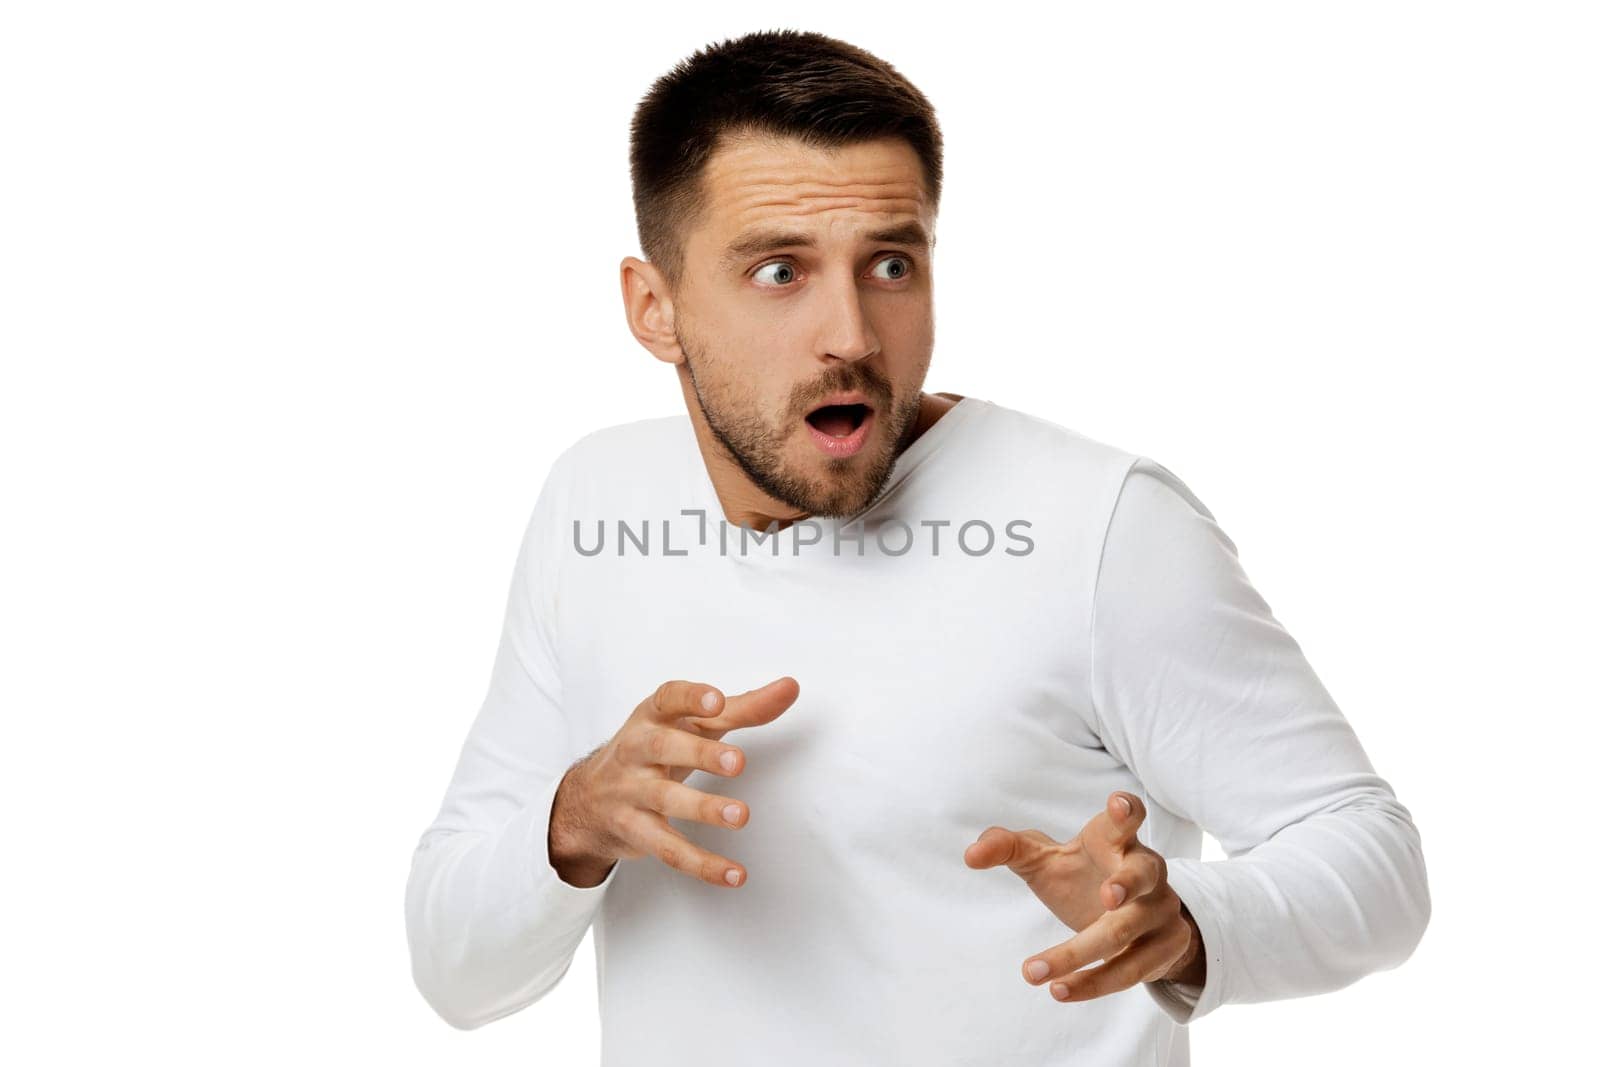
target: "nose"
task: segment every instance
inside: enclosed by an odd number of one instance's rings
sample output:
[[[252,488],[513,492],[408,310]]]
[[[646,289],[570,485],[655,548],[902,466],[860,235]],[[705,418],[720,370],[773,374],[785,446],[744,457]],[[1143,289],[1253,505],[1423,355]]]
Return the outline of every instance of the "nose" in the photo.
[[[846,277],[837,286],[837,291],[823,310],[827,324],[823,339],[823,350],[827,356],[849,362],[856,362],[870,357],[879,351],[880,345],[863,307],[860,295],[853,278]]]

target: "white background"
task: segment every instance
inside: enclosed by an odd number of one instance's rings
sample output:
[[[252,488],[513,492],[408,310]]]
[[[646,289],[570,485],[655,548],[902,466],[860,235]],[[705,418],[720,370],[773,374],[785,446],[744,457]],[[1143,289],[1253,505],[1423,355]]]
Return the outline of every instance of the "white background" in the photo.
[[[591,942],[556,989],[525,1011],[468,1034],[439,1021],[411,985],[401,903],[412,847],[432,817],[488,679],[515,550],[549,460],[591,428],[683,410],[672,371],[638,347],[623,323],[616,264],[636,248],[625,154],[630,111],[653,79],[699,46],[757,28],[815,28],[879,53],[915,81],[937,106],[948,148],[937,267],[938,344],[927,386],[1015,406],[1166,463],[1209,504],[1279,618],[1297,638],[1422,832],[1434,904],[1431,927],[1408,963],[1321,998],[1221,1008],[1189,1030],[1196,1064],[1532,1062],[1576,1041],[1596,956],[1592,897],[1595,401],[1600,238],[1596,32],[1590,4],[981,5],[982,19],[951,22],[926,5],[585,5],[581,16],[538,14],[531,5],[282,3],[8,4],[0,18],[0,508],[0,787],[5,793],[3,1057],[10,1062],[112,1061],[146,1049],[171,1062],[597,1063],[598,1023]],[[719,1007],[714,993],[684,1026],[713,1052]]]

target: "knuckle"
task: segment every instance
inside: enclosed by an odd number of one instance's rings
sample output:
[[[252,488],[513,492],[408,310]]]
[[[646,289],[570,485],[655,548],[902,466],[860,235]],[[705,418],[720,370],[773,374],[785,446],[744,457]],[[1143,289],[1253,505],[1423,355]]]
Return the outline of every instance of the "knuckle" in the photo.
[[[616,836],[628,838],[641,843],[647,842],[650,838],[652,819],[645,813],[631,807],[625,807],[611,817],[611,832]]]
[[[1107,984],[1116,989],[1126,988],[1141,980],[1148,969],[1148,960],[1140,958],[1138,954],[1129,952],[1107,966]]]
[[[633,809],[625,808],[621,810],[607,813],[597,812],[597,820],[603,824],[603,829],[614,836],[621,837],[630,837],[634,835],[637,829],[634,818]]]
[[[664,763],[667,757],[670,738],[668,732],[662,729],[656,729],[649,732],[645,740],[644,748],[649,761],[656,764]]]
[[[1129,961],[1127,955],[1107,962],[1089,971],[1090,977],[1081,987],[1097,995],[1103,995],[1128,985],[1127,976]]]

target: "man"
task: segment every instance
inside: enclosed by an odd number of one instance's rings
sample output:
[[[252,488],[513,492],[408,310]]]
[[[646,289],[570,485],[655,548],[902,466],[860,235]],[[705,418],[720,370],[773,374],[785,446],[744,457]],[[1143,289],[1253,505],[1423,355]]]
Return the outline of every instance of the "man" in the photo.
[[[558,456],[540,494],[518,558],[494,677],[437,817],[416,850],[407,895],[408,932],[418,988],[446,1021],[468,1029],[520,1010],[555,986],[594,923],[606,1064],[1187,1064],[1187,1024],[1222,1005],[1329,992],[1410,956],[1431,912],[1419,833],[1294,642],[1244,575],[1233,544],[1186,485],[1161,464],[978,397],[921,391],[933,350],[932,256],[943,147],[929,102],[887,63],[824,35],[788,31],[754,34],[703,50],[655,84],[631,129],[635,205],[645,259],[624,258],[620,282],[629,324],[642,346],[677,370],[688,414],[609,427],[583,437]],[[1229,860],[1200,862],[1202,828],[1217,836]]]

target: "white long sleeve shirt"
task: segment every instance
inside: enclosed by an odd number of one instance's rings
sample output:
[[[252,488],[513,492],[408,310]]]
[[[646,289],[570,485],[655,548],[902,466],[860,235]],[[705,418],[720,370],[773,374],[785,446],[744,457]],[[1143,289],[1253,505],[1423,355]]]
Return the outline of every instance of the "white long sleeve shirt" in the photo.
[[[775,1064],[1188,1065],[1187,1025],[1221,1006],[1329,992],[1409,957],[1429,920],[1430,900],[1418,831],[1301,652],[1242,571],[1235,547],[1194,493],[1163,465],[996,403],[966,396],[900,455],[885,493],[852,520],[811,519],[757,539],[724,518],[686,414],[609,427],[582,438],[558,456],[541,490],[519,554],[493,677],[437,816],[416,847],[405,903],[415,982],[430,1005],[455,1027],[473,1028],[525,1008],[560,981],[591,923],[595,931],[604,1066],[699,1066],[714,1046],[718,1062]],[[617,863],[598,887],[566,884],[549,864],[547,832],[554,791],[569,764],[604,742],[662,681],[687,678],[737,694],[786,674],[800,682],[797,702],[772,723],[726,735],[747,757],[738,778],[691,772],[685,785],[747,802],[750,819],[738,830],[673,819],[686,837],[747,867],[747,883],[732,889],[705,884],[649,856]],[[1008,868],[969,869],[963,852],[990,824],[1070,839],[1117,789],[1140,795],[1149,813],[1137,836],[1166,858],[1170,884],[1197,920],[1208,962],[1203,989],[1151,983],[1087,1001],[1062,1003],[1021,977],[1023,960],[1074,936]],[[1202,828],[1219,840],[1228,860],[1200,861]]]

